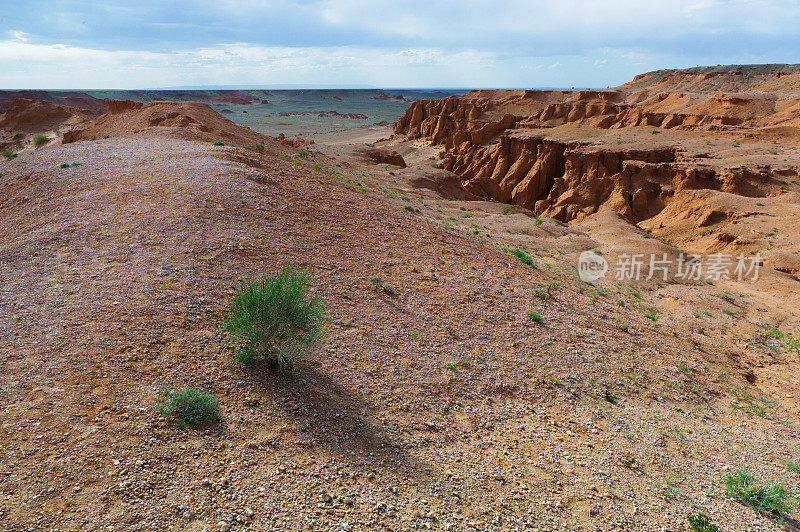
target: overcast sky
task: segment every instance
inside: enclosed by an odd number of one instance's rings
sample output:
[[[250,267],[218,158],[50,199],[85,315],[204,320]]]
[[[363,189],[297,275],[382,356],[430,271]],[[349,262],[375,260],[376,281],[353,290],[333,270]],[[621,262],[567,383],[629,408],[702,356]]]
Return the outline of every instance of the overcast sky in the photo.
[[[639,73],[655,69],[736,63],[800,63],[800,5],[794,1],[672,0],[668,2],[560,0],[556,1],[316,0],[139,0],[133,1],[27,0],[21,3],[0,0],[0,47],[0,88],[136,88],[202,85],[256,85],[301,84],[325,86],[424,87],[603,87],[621,84]]]

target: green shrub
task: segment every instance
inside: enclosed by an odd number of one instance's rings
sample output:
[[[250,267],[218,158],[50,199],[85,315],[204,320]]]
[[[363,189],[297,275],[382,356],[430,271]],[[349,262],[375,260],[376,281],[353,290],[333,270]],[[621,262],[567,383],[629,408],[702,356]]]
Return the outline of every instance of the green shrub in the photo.
[[[689,524],[689,527],[692,532],[719,532],[719,527],[712,522],[710,517],[701,512],[695,515],[691,514],[687,514],[687,520]]]
[[[549,294],[559,289],[560,287],[560,283],[556,280],[548,280],[546,284],[546,289],[548,293]]]
[[[36,147],[38,147],[42,146],[47,143],[50,139],[45,135],[40,133],[33,135],[33,142]]]
[[[522,262],[531,267],[536,268],[535,264],[533,260],[523,249],[515,248],[510,252],[514,255],[519,258]]]
[[[727,293],[721,293],[723,294],[718,294],[717,297],[726,301],[729,303],[734,304],[735,300],[733,296]]]
[[[55,133],[58,134],[60,129],[60,126],[58,125],[55,125],[51,126],[51,130]]]
[[[60,168],[64,169],[65,168],[69,168],[70,166],[70,164],[68,163],[61,163]]]
[[[505,205],[502,209],[502,213],[505,215],[509,214],[511,210],[511,206]]]
[[[265,151],[265,145],[262,143],[257,143],[254,148],[256,152],[261,153]]]
[[[220,419],[218,400],[212,394],[192,388],[186,388],[178,390],[170,390],[164,387],[156,400],[156,407],[167,418],[176,417],[181,424],[199,424],[206,421],[216,421]]]
[[[368,276],[367,280],[371,288],[376,291],[380,290],[390,295],[396,295],[396,288],[392,285],[384,283],[382,276],[375,274]]]
[[[13,151],[9,149],[5,149],[1,153],[3,157],[10,160],[16,157],[17,156]]]
[[[225,144],[224,142],[220,141],[216,141],[212,143],[214,144],[212,145],[217,146],[224,146]]]
[[[382,289],[384,292],[390,295],[396,295],[396,289],[393,285],[387,284],[383,284]]]
[[[790,460],[785,460],[783,463],[787,470],[800,474],[800,463]]]
[[[321,342],[324,310],[320,297],[311,297],[308,292],[308,279],[306,273],[287,262],[275,275],[264,275],[257,279],[242,279],[230,301],[222,325],[232,346],[234,358],[245,365],[255,366],[265,364],[285,375],[291,374],[306,350],[313,348]]]
[[[373,274],[368,276],[367,280],[369,284],[372,288],[376,290],[380,289],[383,285],[383,277],[377,274]]]
[[[733,474],[727,474],[724,480],[726,495],[752,508],[759,513],[776,517],[782,517],[791,512],[798,502],[797,496],[793,490],[782,483],[764,484],[758,484],[758,479],[749,471],[738,470]]]
[[[537,312],[533,311],[529,311],[526,316],[531,320],[537,323],[541,323],[543,320],[542,316]]]
[[[17,130],[13,132],[12,138],[13,140],[18,142],[25,138],[25,133],[21,130]]]

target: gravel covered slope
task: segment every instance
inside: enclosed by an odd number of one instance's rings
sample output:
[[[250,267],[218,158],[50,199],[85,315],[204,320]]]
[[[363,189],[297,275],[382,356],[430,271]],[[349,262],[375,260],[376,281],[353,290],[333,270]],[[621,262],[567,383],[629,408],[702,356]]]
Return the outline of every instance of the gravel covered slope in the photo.
[[[167,138],[111,139],[47,148],[0,164],[0,491],[0,523],[8,530],[366,530],[683,529],[687,512],[705,509],[724,530],[770,530],[780,526],[720,494],[725,471],[748,467],[766,479],[798,481],[780,462],[797,455],[794,426],[733,409],[731,391],[747,385],[721,349],[698,350],[656,323],[575,281],[570,266],[539,271],[458,231],[440,227],[319,172],[244,150]],[[297,379],[289,381],[229,364],[215,323],[237,278],[275,268],[288,258],[305,267],[330,310],[328,342]],[[198,386],[219,396],[225,421],[204,429],[184,430],[155,413],[152,397],[162,387]],[[397,296],[372,291],[365,279],[377,273],[397,288]],[[561,284],[547,300],[533,297],[532,289],[553,279]],[[536,309],[545,319],[538,325],[525,316]]]

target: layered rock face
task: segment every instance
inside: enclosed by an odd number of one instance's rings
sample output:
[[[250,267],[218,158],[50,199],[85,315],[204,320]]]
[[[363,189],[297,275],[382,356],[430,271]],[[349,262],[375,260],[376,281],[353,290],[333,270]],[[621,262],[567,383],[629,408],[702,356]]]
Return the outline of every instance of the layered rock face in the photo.
[[[440,166],[459,175],[469,191],[480,196],[528,208],[535,214],[567,222],[595,213],[603,206],[611,207],[634,223],[650,218],[662,210],[678,190],[711,189],[744,196],[758,197],[768,193],[771,177],[764,172],[743,168],[719,170],[700,167],[680,160],[675,150],[667,148],[648,150],[598,150],[580,143],[564,143],[537,136],[504,135],[488,147],[463,143],[453,150],[444,153]]]
[[[442,146],[440,167],[458,175],[470,192],[486,198],[527,208],[536,214],[567,222],[595,213],[603,206],[611,207],[634,223],[652,217],[664,208],[678,190],[709,189],[745,196],[767,195],[774,186],[769,184],[774,177],[768,169],[715,168],[700,164],[674,147],[664,146],[641,149],[616,149],[607,142],[567,141],[555,139],[542,129],[572,124],[604,130],[644,126],[662,129],[707,130],[756,124],[775,114],[774,101],[762,95],[736,96],[719,94],[701,98],[695,95],[634,93],[615,90],[597,91],[473,91],[463,96],[413,102],[394,126],[396,136],[405,135],[408,139],[429,138],[432,145]]]

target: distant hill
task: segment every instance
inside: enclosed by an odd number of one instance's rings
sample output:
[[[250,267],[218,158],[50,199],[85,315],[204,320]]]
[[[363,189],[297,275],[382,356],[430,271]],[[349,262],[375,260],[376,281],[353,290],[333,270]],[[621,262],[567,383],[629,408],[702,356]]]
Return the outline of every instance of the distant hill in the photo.
[[[666,69],[653,71],[635,76],[633,80],[618,87],[623,90],[635,90],[644,89],[668,92],[696,92],[700,93],[717,92],[753,92],[800,93],[800,64],[758,64],[756,65],[728,65],[706,66],[683,69]]]

